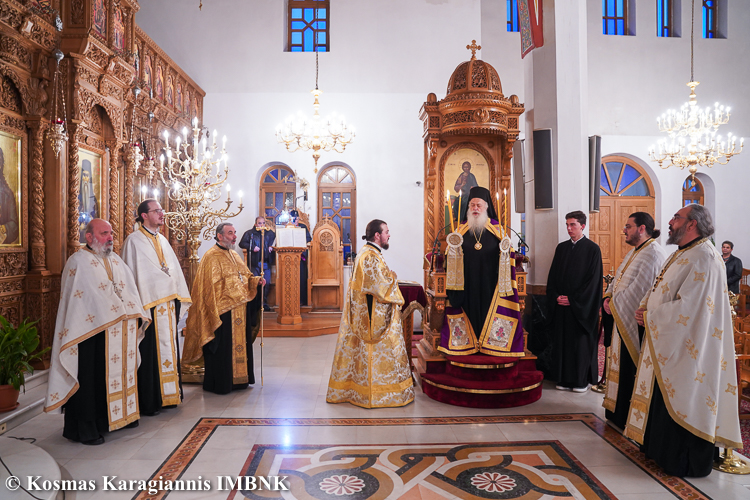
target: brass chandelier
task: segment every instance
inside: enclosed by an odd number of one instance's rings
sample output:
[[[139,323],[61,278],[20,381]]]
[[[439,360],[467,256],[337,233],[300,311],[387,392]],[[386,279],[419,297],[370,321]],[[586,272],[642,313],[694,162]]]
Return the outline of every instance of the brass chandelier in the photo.
[[[710,107],[702,108],[698,106],[695,89],[699,84],[694,78],[694,32],[695,2],[692,6],[691,39],[691,78],[687,86],[691,89],[689,100],[678,110],[669,110],[656,119],[660,130],[669,136],[659,141],[657,147],[652,146],[648,149],[650,159],[657,162],[664,169],[675,166],[681,169],[687,168],[693,178],[699,166],[712,168],[716,163],[727,164],[733,155],[741,154],[744,144],[744,139],[740,139],[737,148],[737,137],[729,133],[724,140],[717,132],[720,126],[728,123],[730,116],[730,108],[716,103],[712,111]]]

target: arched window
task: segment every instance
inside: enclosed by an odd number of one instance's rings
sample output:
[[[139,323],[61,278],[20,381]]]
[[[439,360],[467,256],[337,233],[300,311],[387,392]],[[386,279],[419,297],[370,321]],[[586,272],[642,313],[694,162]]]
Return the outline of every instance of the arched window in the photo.
[[[622,157],[612,156],[604,158],[601,167],[601,175],[600,190],[601,196],[652,196],[652,191],[646,178],[640,168],[635,165],[628,162],[628,159]]]
[[[346,167],[338,165],[334,165],[326,168],[322,171],[318,179],[318,214],[322,217],[328,216],[340,227],[344,250],[344,259],[345,263],[351,251],[356,251],[356,181],[352,171]]]
[[[690,176],[685,181],[683,185],[682,196],[683,206],[696,203],[704,205],[705,198],[704,194],[705,194],[704,188],[701,182],[696,178]]]
[[[290,210],[294,208],[296,204],[296,183],[292,181],[293,173],[289,168],[281,165],[276,165],[268,168],[261,177],[259,200],[259,213],[263,214],[268,218],[273,218],[276,224],[281,224],[279,217],[284,210]]]

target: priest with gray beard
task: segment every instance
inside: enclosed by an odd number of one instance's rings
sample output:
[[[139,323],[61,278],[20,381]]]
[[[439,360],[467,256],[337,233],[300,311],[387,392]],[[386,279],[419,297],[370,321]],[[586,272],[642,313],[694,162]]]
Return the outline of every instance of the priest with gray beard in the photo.
[[[132,272],[121,258],[112,252],[113,238],[111,224],[101,219],[93,219],[87,225],[85,231],[86,245],[69,258],[62,273],[61,295],[54,332],[51,365],[44,412],[58,412],[64,409],[63,437],[88,445],[104,444],[104,433],[126,427],[130,428],[138,426],[139,417],[136,372],[138,360],[138,344],[143,336],[143,330],[139,328],[139,320],[147,325],[151,320],[145,314]]]

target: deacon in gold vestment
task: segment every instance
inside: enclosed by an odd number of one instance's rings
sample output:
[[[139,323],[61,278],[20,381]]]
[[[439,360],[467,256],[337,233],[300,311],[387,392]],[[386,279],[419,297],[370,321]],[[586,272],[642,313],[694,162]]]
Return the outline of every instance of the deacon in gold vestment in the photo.
[[[691,204],[679,210],[670,221],[668,243],[680,246],[668,259],[636,313],[636,319],[645,329],[642,347],[625,435],[642,444],[642,451],[669,475],[699,477],[708,475],[712,469],[715,446],[741,448],[737,395],[738,390],[734,359],[733,328],[723,259],[709,239],[714,232],[711,216],[706,208],[697,204]]]
[[[175,406],[182,402],[182,390],[180,374],[178,335],[178,323],[187,311],[191,303],[187,285],[179,262],[167,239],[159,232],[164,223],[164,211],[157,200],[150,199],[142,202],[137,209],[139,228],[126,238],[122,250],[122,258],[132,270],[144,308],[152,319],[151,325],[146,329],[144,339],[139,346],[140,362],[138,369],[138,391],[141,414],[149,416],[158,414],[163,406]]]
[[[197,360],[203,355],[205,363],[204,390],[225,395],[235,389],[243,389],[255,382],[253,370],[252,327],[256,323],[260,301],[256,299],[258,283],[263,277],[255,277],[234,249],[237,237],[233,224],[224,223],[217,225],[216,234],[217,244],[206,252],[200,262],[191,290],[193,301],[187,320],[183,362],[189,363]]]
[[[403,334],[400,307],[405,302],[398,286],[396,274],[389,269],[382,255],[382,250],[389,248],[389,231],[386,223],[376,219],[369,223],[364,237],[368,242],[362,249],[357,257],[344,308],[326,399],[330,403],[347,402],[365,408],[392,407],[404,406],[414,400],[414,391]]]
[[[139,417],[136,374],[138,343],[143,339],[143,332],[138,327],[139,320],[150,322],[144,311],[131,271],[122,259],[112,252],[113,239],[111,225],[102,219],[92,219],[85,228],[86,246],[70,256],[62,273],[61,294],[54,334],[45,412],[65,410],[63,437],[90,445],[104,444],[103,434],[120,428],[137,426]]]

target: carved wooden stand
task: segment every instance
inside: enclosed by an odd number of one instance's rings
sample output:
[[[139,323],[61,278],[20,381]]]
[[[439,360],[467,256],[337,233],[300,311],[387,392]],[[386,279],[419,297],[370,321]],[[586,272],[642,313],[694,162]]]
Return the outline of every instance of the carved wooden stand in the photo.
[[[445,287],[446,274],[441,269],[425,273],[427,285],[425,292],[427,299],[427,305],[423,320],[423,337],[418,346],[418,356],[414,366],[419,374],[426,372],[429,363],[438,362],[442,363],[445,359],[438,349],[440,342],[440,335],[445,313],[445,303],[447,299]]]
[[[300,266],[301,254],[307,249],[303,247],[282,247],[275,250],[277,254],[277,299],[279,306],[279,312],[277,318],[277,323],[289,325],[298,324],[302,322],[300,307]]]

